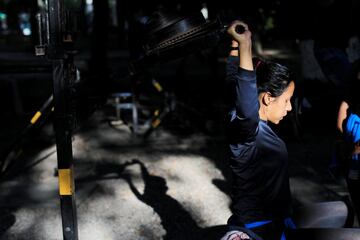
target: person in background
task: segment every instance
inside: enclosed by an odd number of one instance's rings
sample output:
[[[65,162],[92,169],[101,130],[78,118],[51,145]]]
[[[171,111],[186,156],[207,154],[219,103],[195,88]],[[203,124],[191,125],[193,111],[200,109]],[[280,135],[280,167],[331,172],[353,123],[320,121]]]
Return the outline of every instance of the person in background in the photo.
[[[337,155],[347,183],[349,193],[358,219],[360,219],[360,162],[360,109],[360,96],[358,91],[360,90],[360,60],[359,60],[353,64],[353,68],[351,76],[351,84],[342,101],[339,107],[337,122],[337,129],[339,130],[340,136],[337,147]]]
[[[284,233],[285,227],[296,228],[291,219],[292,212],[288,170],[288,154],[286,145],[270,127],[268,123],[278,124],[287,114],[292,109],[291,100],[295,88],[295,84],[290,70],[285,66],[272,62],[253,59],[251,33],[246,23],[239,21],[234,21],[230,26],[227,31],[232,38],[232,49],[227,63],[226,76],[227,80],[230,85],[232,101],[228,115],[228,135],[230,158],[230,167],[232,174],[232,215],[228,220],[228,231],[221,240],[242,239],[257,239],[276,240],[285,239]],[[246,30],[241,34],[237,33],[236,29],[239,24]]]

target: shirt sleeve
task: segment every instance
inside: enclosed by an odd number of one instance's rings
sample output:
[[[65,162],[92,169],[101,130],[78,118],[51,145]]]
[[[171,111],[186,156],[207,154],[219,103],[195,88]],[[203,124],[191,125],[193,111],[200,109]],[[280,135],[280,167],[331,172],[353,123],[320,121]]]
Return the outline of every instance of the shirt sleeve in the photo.
[[[230,89],[232,97],[231,99],[232,109],[228,114],[230,141],[235,142],[246,142],[253,141],[256,135],[259,121],[259,117],[258,110],[259,110],[258,95],[256,83],[256,76],[255,72],[243,69],[239,67],[239,61],[238,57],[231,57],[228,58],[226,70],[226,80],[231,85],[231,89]]]

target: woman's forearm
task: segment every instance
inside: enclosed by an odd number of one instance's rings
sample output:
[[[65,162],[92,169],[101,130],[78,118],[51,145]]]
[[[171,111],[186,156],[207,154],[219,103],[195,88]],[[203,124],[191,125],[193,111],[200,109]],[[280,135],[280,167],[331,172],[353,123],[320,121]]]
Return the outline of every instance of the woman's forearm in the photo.
[[[337,120],[337,128],[342,134],[343,132],[343,123],[347,116],[347,111],[349,107],[348,103],[344,101],[342,101],[339,108]]]

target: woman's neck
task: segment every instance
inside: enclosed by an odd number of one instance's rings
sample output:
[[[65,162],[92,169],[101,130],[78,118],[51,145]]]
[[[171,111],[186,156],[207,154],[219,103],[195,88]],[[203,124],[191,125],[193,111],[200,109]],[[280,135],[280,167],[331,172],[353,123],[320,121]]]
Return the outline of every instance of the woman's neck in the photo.
[[[259,111],[259,118],[264,121],[265,121],[269,120],[267,119],[266,108],[264,105],[260,104],[260,107],[258,113]]]

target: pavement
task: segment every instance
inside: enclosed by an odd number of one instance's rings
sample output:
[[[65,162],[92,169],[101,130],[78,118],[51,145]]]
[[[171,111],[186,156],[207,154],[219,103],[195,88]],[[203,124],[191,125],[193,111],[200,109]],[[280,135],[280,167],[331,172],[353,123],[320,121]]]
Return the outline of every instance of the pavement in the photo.
[[[190,58],[182,67],[193,70],[182,76],[184,81],[176,84],[187,84],[191,85],[185,93],[180,94],[178,107],[148,138],[134,137],[128,125],[120,123],[116,125],[108,124],[114,117],[111,106],[107,105],[92,114],[73,135],[74,175],[75,179],[77,215],[79,238],[89,240],[107,239],[111,240],[130,239],[148,240],[157,239],[218,239],[224,231],[227,219],[230,215],[229,181],[230,177],[227,166],[223,116],[225,107],[221,100],[223,96],[216,87],[220,80],[216,79],[208,81],[213,72],[208,70],[198,58]],[[57,161],[53,130],[49,121],[34,138],[29,140],[19,164],[13,169],[11,177],[0,181],[0,240],[51,240],[63,239],[59,199],[58,194]],[[301,128],[294,128],[293,118],[284,119],[283,127],[275,127],[288,145],[290,161],[290,174],[291,190],[294,197],[294,205],[298,206],[327,201],[338,202],[348,195],[347,189],[343,179],[332,174],[329,170],[334,148],[335,132],[333,128],[335,106],[319,111],[324,96],[313,94],[309,87],[306,92],[313,108],[304,108],[300,116]],[[166,64],[156,69],[157,77],[167,85],[166,79],[177,73]],[[17,131],[11,131],[3,125],[2,143],[6,144],[6,138],[13,139]],[[329,122],[324,122],[318,117],[325,112],[331,115]],[[291,59],[281,59],[294,65],[298,62],[297,55],[293,54]],[[220,77],[224,64],[219,64]],[[329,218],[334,217],[330,212]],[[19,121],[18,126],[24,123]]]

